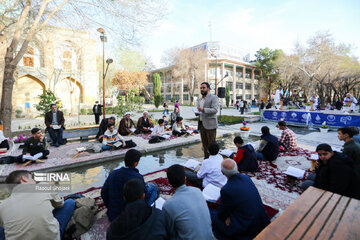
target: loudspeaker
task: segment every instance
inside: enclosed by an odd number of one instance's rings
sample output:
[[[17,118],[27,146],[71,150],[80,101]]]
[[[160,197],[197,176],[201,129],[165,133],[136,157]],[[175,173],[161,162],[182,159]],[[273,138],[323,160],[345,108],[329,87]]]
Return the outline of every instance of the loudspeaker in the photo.
[[[218,97],[221,98],[225,98],[225,87],[218,87]]]

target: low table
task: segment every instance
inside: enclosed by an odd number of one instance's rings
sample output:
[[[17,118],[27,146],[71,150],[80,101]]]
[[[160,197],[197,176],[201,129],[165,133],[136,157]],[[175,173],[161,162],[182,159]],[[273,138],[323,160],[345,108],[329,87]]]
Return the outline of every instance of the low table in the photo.
[[[295,202],[288,207],[280,216],[260,233],[255,239],[337,239],[360,239],[360,229],[359,225],[360,219],[360,201],[355,199],[350,198],[312,187],[309,187],[304,193],[297,198]]]

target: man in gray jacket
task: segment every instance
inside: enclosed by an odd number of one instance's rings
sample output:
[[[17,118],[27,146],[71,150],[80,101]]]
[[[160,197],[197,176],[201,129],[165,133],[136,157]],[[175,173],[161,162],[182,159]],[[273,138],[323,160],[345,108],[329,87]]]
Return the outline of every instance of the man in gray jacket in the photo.
[[[200,87],[200,91],[202,96],[198,101],[197,106],[198,111],[200,112],[195,115],[199,115],[198,130],[199,128],[204,152],[205,157],[203,158],[205,159],[209,158],[209,154],[208,147],[210,143],[216,140],[216,130],[218,126],[217,123],[217,114],[219,102],[218,97],[214,95],[210,94],[210,86],[208,82],[203,82]]]

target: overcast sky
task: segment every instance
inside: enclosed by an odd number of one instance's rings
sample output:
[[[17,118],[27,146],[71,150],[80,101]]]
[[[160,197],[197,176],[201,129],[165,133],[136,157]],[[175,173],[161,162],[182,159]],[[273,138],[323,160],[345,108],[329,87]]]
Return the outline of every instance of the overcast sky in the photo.
[[[210,40],[210,33],[209,22],[211,21],[212,41],[220,41],[249,51],[252,55],[261,48],[268,47],[274,49],[282,49],[287,53],[291,52],[295,42],[299,41],[304,44],[309,37],[314,35],[318,31],[329,31],[337,42],[343,42],[354,46],[354,55],[360,58],[360,0],[271,0],[256,0],[252,1],[234,0],[168,0],[169,14],[150,34],[143,39],[144,43],[143,48],[146,55],[150,57],[157,67],[162,67],[161,57],[166,49],[178,46],[190,47]]]

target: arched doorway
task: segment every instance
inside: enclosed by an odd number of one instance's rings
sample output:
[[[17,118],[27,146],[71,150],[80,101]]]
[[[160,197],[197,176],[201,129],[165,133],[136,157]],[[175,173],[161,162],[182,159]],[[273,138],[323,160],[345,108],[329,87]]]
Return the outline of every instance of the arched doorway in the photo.
[[[71,77],[66,77],[59,81],[56,86],[56,96],[61,100],[63,107],[66,111],[72,115],[74,115],[78,113],[79,109],[78,110],[79,104],[79,103],[83,103],[84,99],[83,92],[83,87],[81,83],[75,79]]]
[[[12,98],[13,108],[15,110],[22,111],[20,115],[23,115],[27,113],[34,113],[37,111],[35,105],[39,103],[40,98],[39,97],[45,89],[45,85],[42,81],[35,77],[29,74],[24,74],[26,75],[21,76],[15,81],[13,94]]]

